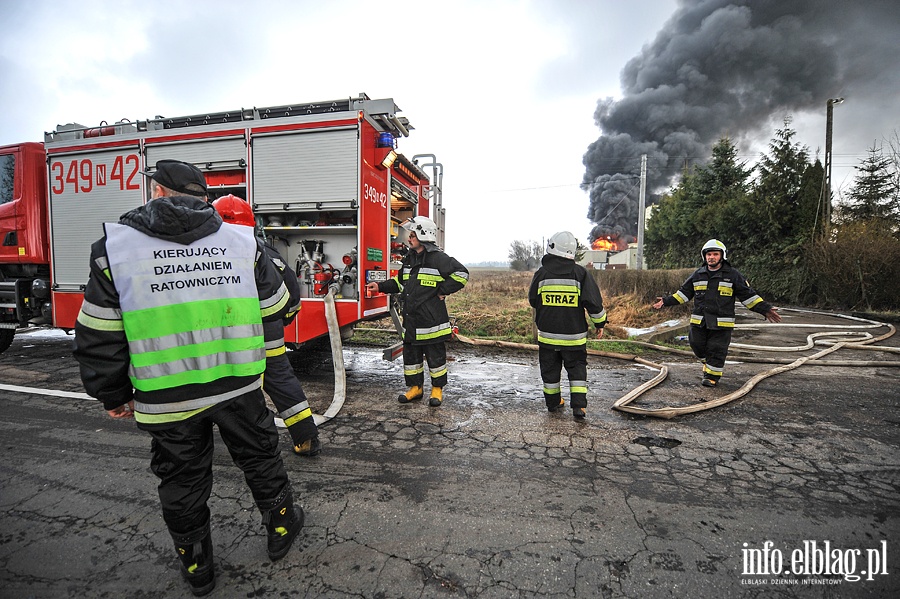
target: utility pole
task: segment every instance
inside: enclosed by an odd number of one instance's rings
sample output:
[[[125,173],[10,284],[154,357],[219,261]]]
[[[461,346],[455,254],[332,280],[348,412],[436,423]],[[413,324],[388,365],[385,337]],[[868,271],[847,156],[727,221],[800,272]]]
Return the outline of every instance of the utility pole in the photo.
[[[832,217],[832,139],[833,117],[833,105],[843,103],[844,98],[832,98],[827,100],[826,121],[825,158],[825,183],[823,191],[824,196],[823,201],[823,225],[826,238],[830,236]]]
[[[640,181],[639,204],[637,243],[637,261],[636,270],[642,270],[643,266],[644,232],[645,225],[646,181],[647,154],[643,154],[641,158],[641,176]]]

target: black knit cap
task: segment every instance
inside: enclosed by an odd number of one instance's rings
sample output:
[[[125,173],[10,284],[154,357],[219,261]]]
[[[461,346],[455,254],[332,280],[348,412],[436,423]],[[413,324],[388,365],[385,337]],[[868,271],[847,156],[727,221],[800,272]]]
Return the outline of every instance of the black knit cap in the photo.
[[[156,170],[152,172],[148,171],[140,171],[146,176],[154,180],[161,185],[176,192],[186,193],[190,195],[207,195],[207,186],[206,181],[201,171],[192,164],[176,160],[161,160],[156,163]]]

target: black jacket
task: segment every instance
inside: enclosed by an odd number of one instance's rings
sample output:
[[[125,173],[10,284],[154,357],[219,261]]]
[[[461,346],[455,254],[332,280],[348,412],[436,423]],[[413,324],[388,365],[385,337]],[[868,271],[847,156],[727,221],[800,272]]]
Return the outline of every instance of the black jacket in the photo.
[[[581,347],[586,344],[588,326],[584,311],[598,330],[606,325],[607,317],[598,285],[591,274],[573,260],[547,253],[542,259],[542,265],[535,273],[529,291],[529,303],[535,310],[535,323],[537,327],[539,345],[557,348]]]
[[[445,302],[440,296],[446,296],[462,289],[468,282],[468,270],[457,260],[449,256],[432,243],[423,242],[424,252],[409,251],[403,260],[401,269],[396,278],[379,283],[379,291],[386,293],[399,293],[403,304],[402,314],[405,331],[404,343],[426,344],[444,341],[450,336],[452,331]]]
[[[676,293],[663,299],[664,306],[672,306],[685,303],[693,299],[694,305],[690,322],[694,325],[712,329],[733,328],[735,323],[735,300],[740,300],[749,310],[765,315],[773,306],[764,301],[749,285],[741,273],[723,259],[721,268],[710,272],[705,264],[688,277]]]

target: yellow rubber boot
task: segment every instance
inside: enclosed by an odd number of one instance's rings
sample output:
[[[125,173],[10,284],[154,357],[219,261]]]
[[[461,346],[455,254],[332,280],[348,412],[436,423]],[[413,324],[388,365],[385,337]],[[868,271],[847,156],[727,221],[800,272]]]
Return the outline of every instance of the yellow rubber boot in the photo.
[[[429,401],[429,405],[433,407],[441,406],[442,400],[442,387],[432,387],[431,391],[431,395]]]
[[[405,394],[398,395],[398,401],[401,403],[408,403],[419,400],[424,396],[424,390],[422,386],[411,386]]]

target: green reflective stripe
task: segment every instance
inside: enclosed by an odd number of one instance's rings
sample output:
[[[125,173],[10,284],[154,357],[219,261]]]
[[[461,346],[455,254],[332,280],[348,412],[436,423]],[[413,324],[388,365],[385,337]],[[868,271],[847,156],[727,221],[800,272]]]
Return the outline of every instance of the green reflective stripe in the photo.
[[[764,300],[758,295],[755,295],[742,302],[748,309],[752,308]]]
[[[262,318],[275,314],[284,310],[290,300],[290,296],[283,281],[277,292],[271,297],[265,300],[259,300],[259,306]]]
[[[717,376],[722,376],[723,374],[723,369],[716,369],[712,368],[705,364],[704,365],[703,371],[706,373],[711,374]]]
[[[577,279],[563,278],[547,278],[538,283],[538,288],[552,287],[557,286],[563,286],[574,287],[580,290],[581,284]]]
[[[259,301],[255,298],[223,298],[165,305],[125,312],[123,316],[130,340],[158,338],[179,333],[197,331],[219,327],[228,327],[261,323]]]
[[[124,322],[120,319],[116,320],[97,318],[86,314],[82,309],[77,316],[77,322],[86,327],[95,330],[111,332],[115,332],[124,331]]]
[[[102,307],[85,300],[82,302],[81,311],[87,315],[107,320],[122,320],[122,312],[120,308],[110,308]]]
[[[734,319],[721,318],[717,318],[717,326],[724,328],[733,328],[735,325]]]
[[[695,291],[703,291],[707,290],[708,286],[708,281],[697,281],[693,283],[693,287]]]
[[[404,375],[410,376],[418,374],[424,372],[424,366],[423,362],[418,364],[410,365],[404,365]]]
[[[263,374],[265,367],[265,361],[264,356],[262,359],[244,363],[234,364],[225,364],[200,370],[189,370],[169,375],[156,376],[148,379],[141,379],[131,375],[131,381],[135,389],[144,392],[154,391],[187,385],[208,383],[225,377],[238,376],[251,376]]]
[[[574,394],[577,393],[583,394],[587,394],[588,390],[587,386],[574,386],[570,384],[570,392]]]
[[[430,370],[430,374],[431,378],[436,378],[447,374],[448,370],[448,365],[443,366],[436,369]]]
[[[449,323],[443,323],[434,327],[422,329],[416,329],[416,340],[422,340],[433,339],[451,334],[451,328]]]
[[[134,402],[136,412],[153,415],[172,414],[182,412],[194,412],[243,395],[252,392],[261,387],[261,379],[257,377],[241,388],[233,389],[214,395],[167,403],[148,403],[141,401],[140,396],[136,396]]]
[[[557,284],[553,285],[539,285],[538,289],[538,293],[553,292],[560,292],[573,293],[578,294],[580,291],[580,287],[573,285],[562,285]]]
[[[564,347],[573,347],[586,344],[586,337],[582,337],[577,339],[562,339],[549,337],[539,334],[538,337],[538,341],[542,343]]]
[[[148,339],[129,339],[129,350],[134,354],[157,351],[183,346],[225,339],[237,339],[257,337],[264,334],[263,325],[259,323],[240,326],[218,327],[184,332]]]
[[[165,369],[170,371],[178,368],[178,363],[182,363],[185,370],[203,368],[222,358],[221,353],[254,352],[264,348],[263,336],[245,338],[229,339],[221,339],[158,350],[132,354],[131,363],[133,367],[138,368],[163,365]]]
[[[690,318],[690,324],[695,325],[699,325],[703,322],[703,317],[701,316],[693,316],[693,314]]]
[[[600,324],[606,322],[607,318],[607,314],[606,309],[597,314],[590,314],[590,319],[593,324]]]
[[[679,304],[683,304],[687,302],[688,301],[688,297],[683,293],[679,290],[673,296]]]
[[[451,279],[452,279],[458,282],[464,286],[468,283],[468,278],[463,276],[459,276],[463,273],[453,273],[450,275]]]
[[[134,416],[137,422],[145,424],[163,424],[184,421],[207,409],[212,406],[208,406],[197,409],[188,411],[162,414],[151,414],[135,411]]]
[[[286,347],[282,344],[275,348],[265,350],[266,359],[276,357],[282,355],[286,353]]]
[[[286,419],[283,419],[285,426],[289,427],[296,424],[312,415],[311,409],[307,408],[306,409],[291,417]]]
[[[280,411],[280,414],[283,420],[287,420],[292,417],[304,411],[305,410],[309,410],[310,408],[307,401],[302,401],[285,410]]]
[[[544,386],[543,390],[544,394],[551,395],[558,395],[561,393],[560,388],[559,386],[553,387]]]
[[[423,281],[427,281],[442,282],[446,279],[439,275],[433,275],[425,273],[419,272],[417,275],[417,279]]]

